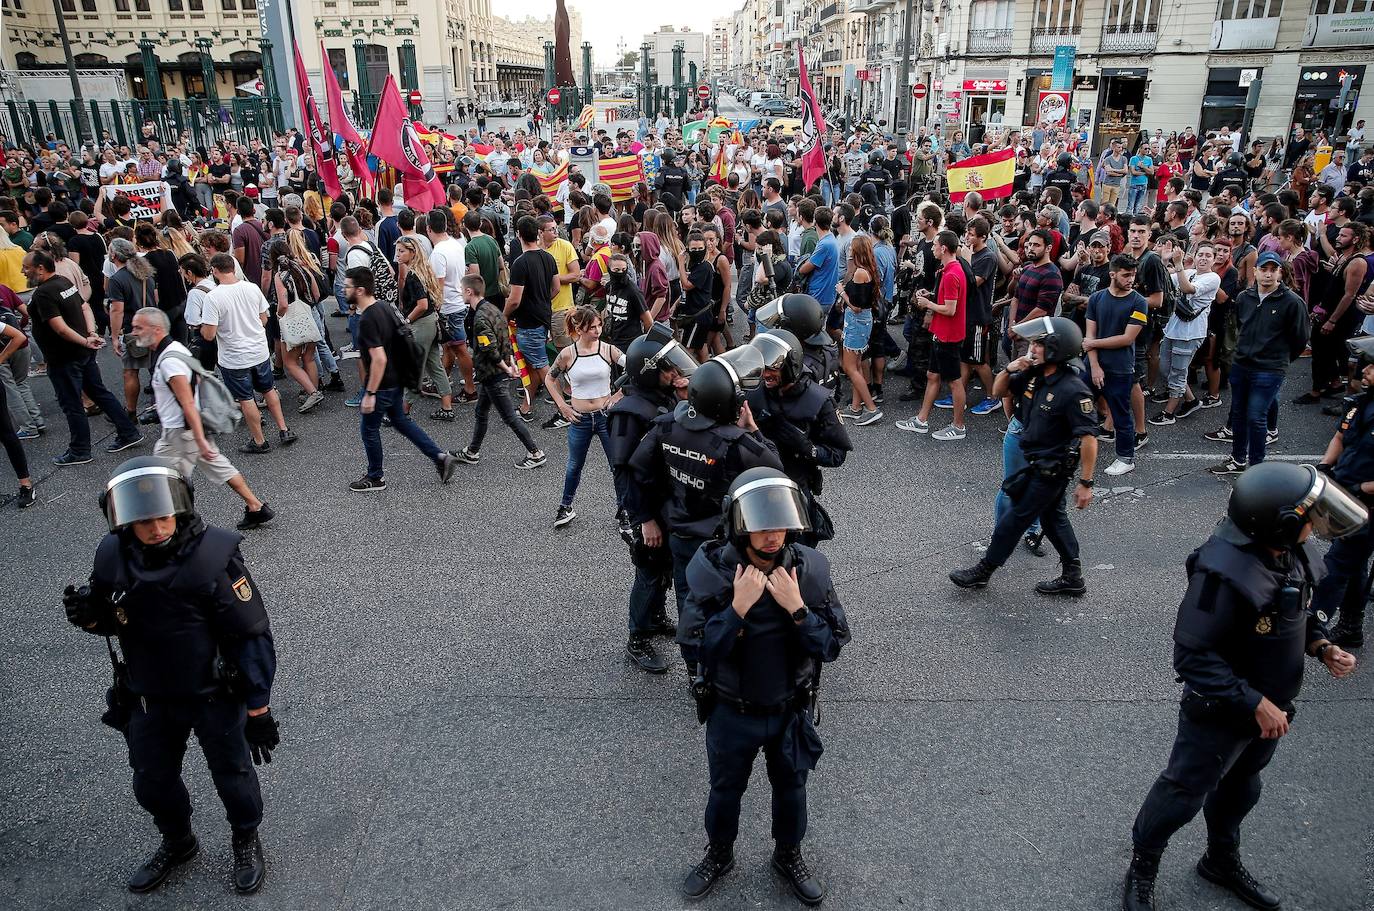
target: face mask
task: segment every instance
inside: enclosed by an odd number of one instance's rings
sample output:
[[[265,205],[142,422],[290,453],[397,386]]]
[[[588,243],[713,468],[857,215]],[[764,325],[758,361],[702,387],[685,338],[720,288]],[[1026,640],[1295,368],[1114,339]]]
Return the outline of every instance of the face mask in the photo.
[[[627,281],[627,277],[625,272],[609,272],[611,287],[621,287],[625,285]]]
[[[690,250],[688,256],[689,264],[694,267],[702,263],[705,257],[705,250]]]

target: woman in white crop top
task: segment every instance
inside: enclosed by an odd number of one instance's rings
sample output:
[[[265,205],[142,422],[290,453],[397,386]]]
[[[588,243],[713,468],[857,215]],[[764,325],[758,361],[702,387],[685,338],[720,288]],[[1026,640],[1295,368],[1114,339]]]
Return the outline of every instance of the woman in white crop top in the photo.
[[[603,323],[600,314],[592,307],[580,306],[566,313],[566,331],[574,342],[560,351],[545,379],[545,386],[562,416],[567,421],[568,455],[562,499],[554,521],[555,527],[565,526],[576,517],[572,506],[593,435],[600,439],[603,449],[609,454],[609,436],[606,411],[617,396],[612,394],[613,367],[623,367],[625,356],[617,347],[601,342]],[[561,386],[565,381],[572,392],[565,401]]]

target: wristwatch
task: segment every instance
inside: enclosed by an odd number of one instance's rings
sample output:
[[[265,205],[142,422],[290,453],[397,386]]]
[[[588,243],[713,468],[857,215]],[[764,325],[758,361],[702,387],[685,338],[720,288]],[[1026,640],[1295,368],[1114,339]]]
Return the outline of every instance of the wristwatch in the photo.
[[[795,622],[799,623],[803,621],[809,613],[807,608],[804,605],[790,614],[791,617]]]
[[[1319,661],[1322,661],[1327,650],[1333,647],[1333,643],[1329,642],[1326,642],[1317,647],[1312,656]]]
[[[364,390],[364,396],[376,396],[377,392],[370,390]]]
[[[1095,485],[1095,481],[1090,478],[1081,478],[1081,476],[1078,480],[1078,484],[1087,488],[1093,488]]]

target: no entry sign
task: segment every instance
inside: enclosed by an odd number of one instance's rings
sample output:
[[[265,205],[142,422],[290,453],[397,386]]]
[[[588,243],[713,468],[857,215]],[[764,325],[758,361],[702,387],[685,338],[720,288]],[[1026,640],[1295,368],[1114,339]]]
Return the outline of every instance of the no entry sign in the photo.
[[[411,90],[408,94],[408,101],[410,105],[418,107],[422,104],[422,93],[418,90]]]
[[[559,104],[561,97],[561,93],[559,89],[555,87],[550,89],[546,95],[548,102],[551,106],[555,106]]]
[[[925,98],[928,93],[928,89],[926,83],[915,83],[912,88],[912,95],[917,100]]]
[[[711,93],[710,86],[703,84],[697,88],[697,94],[700,99],[705,100],[709,98]]]

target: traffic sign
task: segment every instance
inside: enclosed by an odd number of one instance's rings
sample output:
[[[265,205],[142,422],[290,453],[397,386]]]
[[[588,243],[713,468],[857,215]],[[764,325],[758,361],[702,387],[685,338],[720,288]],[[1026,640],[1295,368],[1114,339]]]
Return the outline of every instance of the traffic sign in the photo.
[[[912,94],[915,99],[919,100],[925,98],[928,92],[927,84],[923,83],[916,83],[912,88]]]
[[[408,102],[411,106],[418,107],[422,105],[422,93],[418,90],[411,90],[408,94]]]
[[[700,84],[697,90],[698,99],[704,100],[709,99],[711,92],[709,85],[705,84]]]
[[[552,106],[556,106],[559,104],[561,97],[561,93],[557,86],[548,90],[547,97],[548,103]]]

